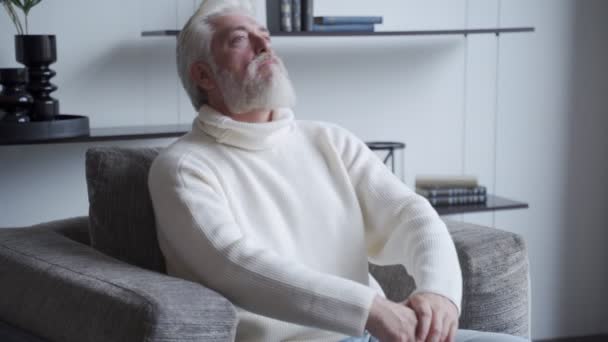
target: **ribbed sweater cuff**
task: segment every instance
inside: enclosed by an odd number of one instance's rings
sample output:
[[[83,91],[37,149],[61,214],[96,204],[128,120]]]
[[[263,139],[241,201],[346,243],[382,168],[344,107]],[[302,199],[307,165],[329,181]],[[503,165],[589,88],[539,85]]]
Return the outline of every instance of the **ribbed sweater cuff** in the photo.
[[[336,308],[331,308],[327,307],[324,311],[327,313],[339,313],[337,314],[332,314],[333,317],[326,317],[329,321],[333,321],[335,325],[335,330],[351,336],[359,336],[363,335],[373,300],[376,295],[376,291],[370,288],[360,284],[357,284],[351,288],[351,292],[343,297],[350,303],[348,311]],[[322,305],[327,306],[341,305],[332,301],[328,301]]]

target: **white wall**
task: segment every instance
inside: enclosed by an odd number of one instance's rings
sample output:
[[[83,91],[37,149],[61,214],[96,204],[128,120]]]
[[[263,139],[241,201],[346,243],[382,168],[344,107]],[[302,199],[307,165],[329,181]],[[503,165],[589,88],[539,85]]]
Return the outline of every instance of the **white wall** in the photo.
[[[493,226],[523,234],[528,244],[531,264],[533,300],[533,337],[542,338],[608,332],[608,276],[607,267],[608,217],[605,196],[608,191],[608,139],[603,131],[608,127],[608,44],[606,39],[608,4],[600,0],[508,0],[405,1],[317,0],[315,14],[380,14],[386,19],[382,29],[426,29],[523,25],[537,27],[533,34],[436,37],[338,38],[275,38],[273,44],[286,61],[300,98],[295,112],[299,118],[334,121],[350,129],[366,140],[397,140],[407,142],[405,180],[411,185],[417,173],[475,173],[491,192],[529,202],[531,209],[497,213],[460,215],[456,218]],[[174,38],[140,38],[140,30],[180,28],[198,0],[80,1],[56,0],[42,2],[31,14],[32,33],[55,33],[58,39],[59,60],[54,66],[62,112],[89,115],[93,127],[188,122],[195,116],[174,72]],[[0,226],[20,226],[62,217],[87,214],[87,198],[84,177],[84,153],[93,143],[34,146],[0,146]],[[3,12],[0,16],[0,67],[15,66],[12,28]],[[130,142],[109,142],[102,145],[137,146],[163,146],[171,139]]]
[[[605,195],[608,185],[605,176],[608,170],[607,138],[604,132],[608,125],[608,101],[605,95],[608,90],[608,44],[605,37],[608,27],[605,21],[608,5],[605,1],[503,1],[502,18],[503,25],[515,25],[533,22],[538,31],[528,40],[518,40],[513,36],[500,41],[498,90],[499,94],[496,192],[528,200],[532,209],[526,211],[496,214],[496,225],[521,233],[526,237],[530,249],[535,333],[539,336],[560,335],[577,335],[593,331],[607,331],[605,302],[608,285],[605,245],[608,240],[608,217]]]

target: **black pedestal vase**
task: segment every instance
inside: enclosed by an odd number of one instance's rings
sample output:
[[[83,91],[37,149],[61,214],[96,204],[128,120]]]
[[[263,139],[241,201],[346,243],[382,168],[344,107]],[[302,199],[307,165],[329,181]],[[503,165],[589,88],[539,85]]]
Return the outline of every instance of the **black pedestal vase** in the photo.
[[[34,100],[30,110],[32,121],[42,121],[53,120],[55,116],[59,114],[59,102],[49,95],[58,88],[50,82],[50,79],[56,75],[55,71],[50,69],[49,65],[57,61],[56,43],[56,39],[54,35],[15,35],[15,44],[16,60],[27,67],[29,75],[29,83],[27,87],[28,92],[33,96]]]

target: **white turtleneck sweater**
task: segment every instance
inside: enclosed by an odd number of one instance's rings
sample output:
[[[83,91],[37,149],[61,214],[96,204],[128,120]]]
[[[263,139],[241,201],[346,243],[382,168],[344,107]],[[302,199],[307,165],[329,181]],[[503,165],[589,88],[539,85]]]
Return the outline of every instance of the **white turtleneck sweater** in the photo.
[[[383,293],[368,272],[368,260],[377,264],[403,264],[416,281],[417,290],[443,295],[460,307],[462,282],[456,251],[445,225],[427,201],[416,194],[400,181],[364,143],[348,131],[334,124],[295,120],[291,109],[273,111],[273,121],[264,123],[248,123],[236,121],[204,105],[194,121],[192,130],[162,151],[152,165],[149,176],[149,187],[156,217],[158,238],[169,274],[198,282],[222,294],[238,308],[237,341],[337,341],[345,337],[362,335],[374,296]]]

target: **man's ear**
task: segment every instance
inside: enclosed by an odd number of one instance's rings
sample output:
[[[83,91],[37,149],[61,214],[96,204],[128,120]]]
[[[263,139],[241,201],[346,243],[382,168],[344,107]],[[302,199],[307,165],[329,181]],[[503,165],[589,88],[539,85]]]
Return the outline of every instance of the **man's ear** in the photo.
[[[191,65],[190,70],[190,75],[191,79],[195,81],[196,84],[204,90],[209,91],[215,88],[216,86],[214,78],[212,77],[212,73],[210,68],[208,64],[203,62],[196,62]]]

